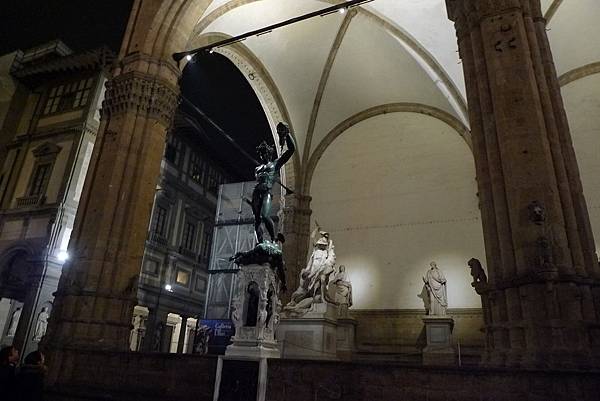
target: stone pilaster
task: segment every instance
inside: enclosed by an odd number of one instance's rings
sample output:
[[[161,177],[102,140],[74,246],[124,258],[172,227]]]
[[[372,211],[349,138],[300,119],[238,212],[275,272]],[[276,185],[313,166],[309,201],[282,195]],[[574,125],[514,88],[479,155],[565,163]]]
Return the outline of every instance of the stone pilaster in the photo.
[[[286,278],[288,290],[282,297],[282,303],[285,305],[289,300],[290,295],[299,286],[299,275],[301,270],[306,264],[309,244],[310,230],[310,217],[312,212],[310,208],[311,197],[297,194],[294,194],[285,196],[285,206],[283,210],[283,229],[281,230],[285,236],[286,241],[283,247],[284,258],[286,265]]]
[[[187,321],[188,317],[182,315],[178,342],[177,353],[185,353],[184,346],[187,329]]]
[[[573,367],[599,364],[600,308],[599,269],[577,165],[552,57],[538,0],[447,0],[448,14],[455,23],[465,77],[490,282],[482,292],[487,334],[488,363],[496,365]]]
[[[99,131],[69,246],[71,260],[64,266],[55,300],[55,306],[50,320],[47,347],[51,357],[51,368],[57,374],[70,367],[67,350],[89,349],[119,351],[127,351],[133,309],[136,304],[137,285],[154,195],[164,149],[166,132],[177,106],[179,70],[170,63],[139,54],[124,58],[113,72],[113,78],[108,82]]]

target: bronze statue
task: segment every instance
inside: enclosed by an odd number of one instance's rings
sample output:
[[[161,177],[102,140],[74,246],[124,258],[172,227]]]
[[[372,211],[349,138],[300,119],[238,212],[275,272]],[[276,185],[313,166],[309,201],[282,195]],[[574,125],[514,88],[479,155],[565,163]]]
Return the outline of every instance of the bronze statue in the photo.
[[[479,260],[475,258],[471,258],[467,263],[471,271],[470,273],[473,279],[471,286],[475,288],[480,284],[487,284],[487,277],[485,272]]]
[[[263,141],[257,148],[258,155],[262,164],[255,168],[256,185],[255,185],[250,203],[253,211],[255,232],[258,243],[264,242],[263,232],[261,226],[264,224],[273,243],[276,238],[274,224],[270,216],[272,200],[272,188],[275,183],[279,183],[279,173],[284,164],[291,158],[296,149],[296,145],[288,127],[283,123],[280,122],[277,126],[277,131],[279,138],[279,144],[283,150],[284,143],[288,148],[279,158],[275,159],[276,153],[274,148]]]
[[[296,149],[296,144],[287,126],[280,122],[277,126],[277,131],[279,138],[279,144],[282,150],[287,145],[287,149],[278,159],[274,148],[263,141],[257,148],[258,155],[261,163],[255,169],[256,184],[252,194],[252,200],[244,199],[251,206],[254,217],[254,226],[257,243],[254,249],[244,252],[238,252],[229,259],[241,266],[255,264],[269,264],[275,273],[280,283],[279,290],[285,292],[286,288],[285,267],[282,250],[282,245],[285,240],[282,234],[276,234],[274,224],[270,216],[272,203],[272,188],[274,184],[278,184],[285,188],[279,180],[280,170],[283,166],[292,156]],[[270,241],[265,241],[262,229],[264,223],[270,237]]]

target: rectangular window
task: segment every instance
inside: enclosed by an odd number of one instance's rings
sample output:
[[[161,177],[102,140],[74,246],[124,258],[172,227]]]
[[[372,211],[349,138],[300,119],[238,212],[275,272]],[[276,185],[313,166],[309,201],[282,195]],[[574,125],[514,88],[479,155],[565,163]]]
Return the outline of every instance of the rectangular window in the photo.
[[[188,250],[193,251],[194,242],[195,236],[195,225],[189,222],[185,222],[184,228],[181,246]]]
[[[198,275],[196,281],[196,291],[202,292],[206,290],[206,280],[202,277]]]
[[[196,182],[203,185],[203,162],[199,156],[195,153],[191,153],[190,160],[188,172],[189,176]]]
[[[147,260],[145,263],[144,267],[144,271],[151,274],[156,275],[158,275],[159,271],[159,264],[157,261],[153,260]]]
[[[74,108],[82,107],[87,105],[91,91],[91,89],[93,82],[93,78],[88,78],[90,79],[80,81],[78,85],[73,105]]]
[[[184,144],[179,138],[174,135],[170,135],[165,149],[165,159],[177,166],[180,165],[184,155]]]
[[[155,212],[155,222],[153,230],[154,233],[164,237],[166,233],[166,231],[167,209],[163,207],[157,205]]]
[[[206,259],[210,256],[210,251],[212,240],[212,234],[208,232],[205,232],[203,241],[201,253],[203,258]]]
[[[94,78],[90,78],[70,83],[57,85],[50,90],[49,94],[43,113],[45,115],[83,107],[88,103]]]
[[[29,192],[29,196],[38,196],[45,192],[45,188],[48,181],[49,180],[51,164],[49,162],[44,164],[39,164],[36,168],[32,177],[31,184]]]
[[[178,270],[177,272],[176,279],[177,284],[184,285],[182,286],[187,286],[189,285],[190,277],[190,273],[187,271],[182,270]]]
[[[216,170],[211,168],[208,174],[207,187],[209,191],[210,192],[216,195],[218,193],[219,181],[219,174]]]

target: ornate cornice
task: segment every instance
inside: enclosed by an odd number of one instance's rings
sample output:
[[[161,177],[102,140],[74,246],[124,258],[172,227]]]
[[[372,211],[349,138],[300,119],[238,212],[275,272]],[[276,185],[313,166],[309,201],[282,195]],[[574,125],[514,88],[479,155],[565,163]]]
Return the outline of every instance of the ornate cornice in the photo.
[[[102,116],[113,116],[130,112],[150,118],[158,120],[166,126],[170,125],[176,109],[179,103],[178,89],[169,83],[148,75],[136,72],[129,72],[117,76],[106,83],[106,95],[102,105]]]

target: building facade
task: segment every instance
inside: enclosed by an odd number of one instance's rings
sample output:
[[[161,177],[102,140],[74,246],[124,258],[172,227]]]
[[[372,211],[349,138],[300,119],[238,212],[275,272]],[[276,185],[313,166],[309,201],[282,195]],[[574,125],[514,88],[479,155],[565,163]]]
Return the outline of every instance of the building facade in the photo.
[[[211,158],[205,147],[198,139],[198,132],[186,122],[181,111],[176,115],[174,125],[168,136],[153,208],[140,276],[138,291],[138,304],[135,308],[133,319],[133,328],[130,347],[135,350],[188,353],[192,351],[194,335],[198,319],[204,317],[206,294],[208,283],[208,263],[211,250],[219,186],[232,179],[231,174],[219,167],[219,163]]]
[[[49,316],[53,308],[53,293],[56,289],[63,265],[68,258],[67,249],[100,122],[100,107],[109,66],[114,59],[114,54],[105,48],[76,54],[59,40],[24,52],[19,51],[2,57],[2,75],[3,87],[13,89],[3,95],[0,113],[1,130],[0,171],[0,329],[2,344],[15,344],[23,353],[34,350],[45,333]]]
[[[1,144],[0,203],[0,341],[2,345],[15,344],[24,354],[37,348],[45,333],[59,279],[69,255],[67,250],[100,123],[100,111],[114,55],[105,48],[76,54],[59,40],[24,52],[20,51],[0,57],[2,89],[0,100]],[[190,351],[197,318],[203,314],[207,282],[207,266],[211,245],[219,185],[231,178],[211,157],[193,129],[179,114],[167,140],[155,193],[155,202],[138,283],[138,303],[135,307],[130,341],[132,350],[175,352]]]
[[[282,222],[289,275],[293,280],[305,264],[312,216],[334,236],[339,262],[347,265],[354,287],[359,342],[385,352],[409,347],[416,351],[419,330],[406,330],[401,321],[406,315],[417,322],[423,312],[421,275],[430,261],[435,260],[448,275],[450,307],[480,316],[469,332],[477,334],[483,325],[484,360],[492,366],[559,367],[598,365],[599,269],[593,230],[598,228],[596,166],[586,149],[598,143],[587,123],[594,117],[597,103],[598,48],[576,38],[596,31],[597,2],[542,2],[530,0],[491,2],[460,0],[417,2],[382,0],[213,50],[227,56],[249,79],[273,127],[279,121],[290,122],[299,150],[285,169],[284,183],[296,193],[286,196]],[[71,268],[61,279],[61,313],[52,317],[50,343],[54,366],[78,366],[77,357],[64,345],[73,343],[90,352],[127,350],[134,301],[128,281],[138,275],[165,138],[174,115],[184,61],[174,62],[172,55],[279,21],[321,8],[323,2],[159,0],[135,3],[105,105],[102,148],[93,167],[101,179],[85,187],[86,213],[80,215],[77,240],[69,246],[75,256]],[[490,282],[482,295],[472,291],[466,263],[473,256],[483,261]],[[589,112],[577,115],[578,104],[564,103],[573,94]],[[55,369],[56,383],[71,380]],[[117,174],[125,168],[132,168],[132,177]]]

